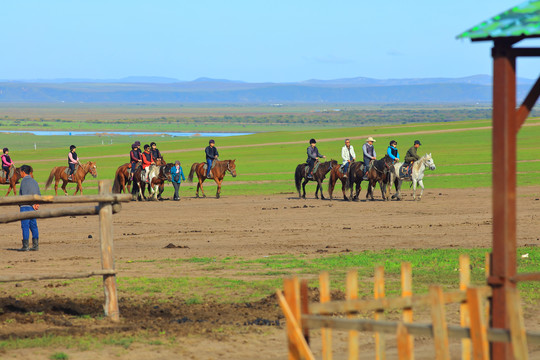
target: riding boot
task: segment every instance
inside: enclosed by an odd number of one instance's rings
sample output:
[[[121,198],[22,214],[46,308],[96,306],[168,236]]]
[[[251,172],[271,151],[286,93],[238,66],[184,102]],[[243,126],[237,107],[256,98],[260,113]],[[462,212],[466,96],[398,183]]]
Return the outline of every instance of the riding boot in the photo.
[[[307,175],[307,179],[313,180],[314,178],[312,173],[310,173]]]
[[[32,247],[28,250],[33,251],[38,251],[39,249],[39,239],[35,238],[32,238]]]
[[[29,241],[28,239],[24,240],[23,238],[22,243],[22,248],[21,248],[17,251],[29,251]]]
[[[68,177],[68,181],[72,181],[72,175],[69,175]]]

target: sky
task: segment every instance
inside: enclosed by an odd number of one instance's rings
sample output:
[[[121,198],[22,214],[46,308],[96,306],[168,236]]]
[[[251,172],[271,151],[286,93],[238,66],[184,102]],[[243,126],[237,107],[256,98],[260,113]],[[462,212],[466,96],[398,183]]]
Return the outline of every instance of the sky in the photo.
[[[16,80],[68,78],[115,79],[131,76],[157,76],[188,80],[205,77],[253,82],[292,82],[313,79],[329,79],[363,77],[382,79],[399,78],[460,77],[493,72],[490,51],[493,42],[475,42],[455,39],[458,34],[523,1],[519,0],[381,0],[338,0],[330,1],[308,0],[226,0],[144,0],[91,0],[25,0],[21,1],[3,1],[0,5],[0,79]],[[533,79],[539,76],[539,58],[518,59],[518,76]],[[521,41],[520,46],[540,46],[540,40]]]

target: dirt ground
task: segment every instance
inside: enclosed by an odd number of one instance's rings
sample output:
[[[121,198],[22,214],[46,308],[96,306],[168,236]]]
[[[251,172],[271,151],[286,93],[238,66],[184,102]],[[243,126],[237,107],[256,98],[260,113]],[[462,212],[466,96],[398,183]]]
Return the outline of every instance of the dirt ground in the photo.
[[[365,201],[353,202],[316,200],[310,187],[309,198],[303,201],[292,194],[198,199],[183,197],[181,201],[145,202],[123,204],[121,212],[114,215],[114,249],[116,262],[159,259],[203,257],[223,258],[233,256],[249,259],[280,254],[304,254],[314,256],[348,251],[379,250],[393,248],[410,248],[489,247],[491,243],[491,189],[426,190],[422,201],[412,201],[410,194],[401,202]],[[137,298],[120,298],[121,324],[113,324],[102,318],[102,298],[69,297],[69,289],[57,296],[15,299],[12,290],[21,284],[7,283],[0,285],[0,340],[12,337],[26,338],[46,333],[75,335],[92,334],[99,337],[114,332],[145,334],[150,338],[165,332],[176,339],[165,346],[135,343],[126,349],[116,346],[106,346],[92,350],[57,348],[75,359],[166,359],[175,358],[208,359],[285,359],[287,349],[282,315],[273,296],[249,304],[224,304],[210,303],[187,305],[182,301],[151,305]],[[38,220],[40,235],[40,251],[23,253],[10,250],[20,247],[20,223],[2,224],[0,243],[2,274],[40,273],[100,269],[98,221],[96,216]],[[518,246],[540,246],[540,186],[518,189]],[[53,351],[41,348],[0,351],[1,359],[48,359]],[[138,266],[123,267],[118,276],[175,276],[168,268],[149,268],[141,261]],[[417,359],[432,359],[432,342],[422,339],[417,342]],[[345,348],[346,334],[336,335],[338,347]],[[373,344],[372,335],[366,335],[361,342],[365,345]],[[57,286],[55,282],[43,281],[38,287]],[[390,344],[390,358],[396,358],[395,344]],[[452,344],[452,354],[459,355],[459,344]],[[171,243],[182,247],[172,249],[165,246]],[[200,276],[195,269],[186,276]],[[531,358],[540,358],[540,351],[535,351]],[[3,211],[19,211],[14,206]]]

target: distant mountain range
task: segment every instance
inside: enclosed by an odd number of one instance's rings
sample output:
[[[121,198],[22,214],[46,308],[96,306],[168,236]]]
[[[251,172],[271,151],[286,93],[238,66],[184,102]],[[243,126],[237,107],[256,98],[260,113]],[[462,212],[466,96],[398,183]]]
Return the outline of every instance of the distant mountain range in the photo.
[[[63,102],[78,103],[82,102],[97,103],[117,102],[122,103],[144,102],[217,103],[410,103],[464,103],[491,102],[492,94],[491,90],[492,78],[486,74],[460,78],[421,78],[399,79],[377,79],[361,77],[327,80],[314,79],[291,83],[252,83],[223,79],[199,78],[192,81],[185,81],[164,77],[133,76],[120,79],[95,79],[9,80],[0,80],[0,102],[44,102],[48,103]],[[518,98],[522,99],[536,80],[518,78]]]

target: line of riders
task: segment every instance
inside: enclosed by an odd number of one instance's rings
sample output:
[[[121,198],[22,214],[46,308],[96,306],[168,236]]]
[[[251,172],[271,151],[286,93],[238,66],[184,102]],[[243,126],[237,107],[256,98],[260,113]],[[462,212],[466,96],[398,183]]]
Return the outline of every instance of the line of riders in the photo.
[[[361,166],[364,173],[364,180],[368,180],[367,175],[373,164],[373,161],[376,160],[376,152],[374,146],[375,139],[368,137],[362,147],[363,157],[363,162]],[[310,145],[307,149],[307,158],[306,163],[309,167],[307,177],[308,180],[313,180],[313,169],[320,158],[326,158],[326,156],[322,155],[317,148],[315,139],[310,139]],[[342,148],[341,154],[343,161],[340,171],[344,174],[343,177],[347,178],[348,174],[348,170],[352,162],[356,161],[356,154],[354,148],[350,143],[350,139],[346,139],[345,144]],[[409,173],[413,163],[421,158],[416,152],[421,145],[420,140],[415,140],[413,145],[407,152],[404,160],[403,169],[403,174]],[[400,156],[397,147],[397,141],[391,140],[387,149],[387,155],[396,163],[400,161]]]

